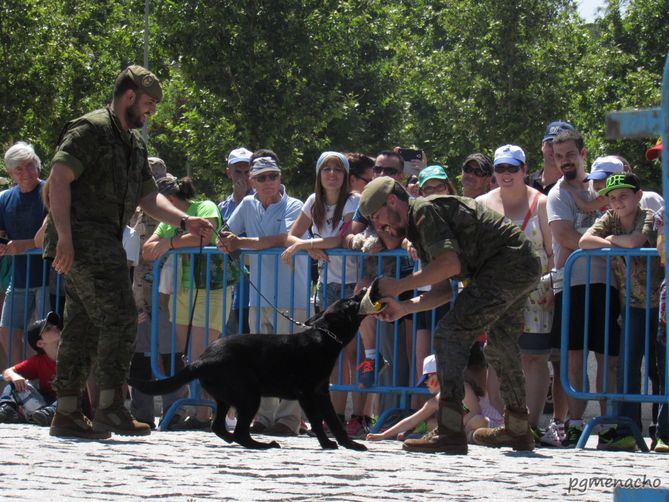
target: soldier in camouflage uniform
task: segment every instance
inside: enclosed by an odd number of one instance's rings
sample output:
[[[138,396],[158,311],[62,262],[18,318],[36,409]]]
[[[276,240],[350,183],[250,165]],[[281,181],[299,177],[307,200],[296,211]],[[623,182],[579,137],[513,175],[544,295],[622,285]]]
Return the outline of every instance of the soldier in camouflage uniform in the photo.
[[[466,366],[471,346],[482,331],[488,330],[487,358],[500,377],[502,395],[506,405],[504,426],[496,429],[478,429],[474,435],[475,442],[491,446],[509,446],[521,450],[531,450],[534,446],[525,400],[525,387],[517,339],[522,330],[524,304],[530,292],[535,289],[540,276],[540,262],[520,228],[495,212],[469,198],[453,196],[431,196],[410,201],[407,193],[401,185],[388,177],[374,179],[365,189],[360,200],[360,210],[376,227],[411,240],[425,266],[413,275],[399,279],[383,279],[380,283],[380,291],[387,306],[378,316],[385,321],[391,321],[412,313],[431,309],[448,301],[451,295],[450,279],[468,280],[468,285],[456,299],[451,310],[440,320],[435,332],[435,346],[441,390],[437,429],[420,439],[408,440],[402,446],[408,451],[467,454],[467,441],[462,421],[464,389],[463,373]],[[401,302],[389,297],[426,285],[432,285],[431,290],[418,297]]]
[[[66,304],[54,386],[59,401],[50,431],[51,435],[64,437],[107,438],[111,432],[127,435],[143,435],[151,433],[149,426],[136,421],[124,406],[122,387],[127,378],[137,327],[137,310],[134,303],[121,235],[138,204],[152,216],[209,239],[213,228],[206,219],[190,217],[178,210],[158,193],[148,165],[146,145],[137,129],[142,127],[162,97],[160,82],[151,72],[139,66],[129,66],[117,78],[111,105],[83,116],[67,124],[60,136],[49,179],[50,212],[45,235],[44,256],[53,259],[53,268],[66,276]],[[93,424],[80,412],[79,398],[93,363],[97,363],[97,380],[100,391],[98,409]]]

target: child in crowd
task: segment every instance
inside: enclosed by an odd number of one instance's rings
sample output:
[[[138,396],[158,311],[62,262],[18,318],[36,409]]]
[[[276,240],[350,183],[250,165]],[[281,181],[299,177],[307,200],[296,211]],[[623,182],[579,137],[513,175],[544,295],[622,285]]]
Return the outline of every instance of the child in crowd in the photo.
[[[9,383],[0,396],[0,423],[21,423],[28,422],[43,426],[49,426],[55,412],[56,395],[51,385],[56,373],[56,361],[60,336],[61,318],[55,313],[50,311],[46,318],[32,324],[27,333],[28,343],[37,354],[3,371],[3,379]],[[39,390],[32,385],[29,380],[39,380]]]
[[[590,172],[585,179],[592,182],[593,189],[599,194],[601,190],[605,189],[607,178],[614,174],[622,174],[624,171],[624,165],[618,156],[605,156],[599,157],[593,162]],[[586,213],[590,212],[605,211],[607,208],[608,200],[606,196],[600,195],[595,199],[591,200],[585,200],[579,191],[566,184],[564,188],[572,194],[575,203],[579,210]]]
[[[420,410],[381,433],[368,433],[367,440],[373,441],[394,438],[400,434],[413,429],[424,421],[434,421],[434,416],[439,407],[440,389],[438,379],[435,355],[429,355],[423,361],[423,375],[416,386],[425,385],[434,396],[427,401]],[[471,443],[473,432],[479,428],[486,427],[494,427],[502,424],[502,419],[499,413],[491,413],[491,417],[486,416],[481,408],[485,407],[490,411],[496,411],[486,402],[480,387],[472,382],[465,381],[465,397],[463,402],[465,410],[463,421],[468,440]],[[428,429],[433,429],[435,424],[428,424]]]
[[[617,372],[618,393],[638,394],[642,388],[640,376],[645,348],[646,317],[650,315],[650,333],[657,333],[660,276],[659,261],[655,258],[650,260],[651,274],[649,313],[647,309],[647,257],[616,257],[613,261],[613,271],[617,279],[622,305],[629,295],[629,311],[621,309],[625,327],[629,334],[623,334]],[[584,249],[608,247],[635,248],[656,245],[656,233],[653,227],[654,213],[648,209],[642,209],[639,205],[642,195],[639,178],[631,173],[610,175],[606,180],[606,187],[598,192],[600,196],[606,196],[610,208],[580,239],[579,246]],[[612,429],[600,435],[598,449],[613,451],[635,451],[636,442],[628,427],[622,426],[617,429]],[[618,411],[619,415],[632,418],[641,428],[641,411],[639,403],[620,402]],[[629,294],[626,294],[628,269],[629,266]],[[654,345],[654,338],[650,337],[648,342]],[[654,346],[648,348],[654,354]]]

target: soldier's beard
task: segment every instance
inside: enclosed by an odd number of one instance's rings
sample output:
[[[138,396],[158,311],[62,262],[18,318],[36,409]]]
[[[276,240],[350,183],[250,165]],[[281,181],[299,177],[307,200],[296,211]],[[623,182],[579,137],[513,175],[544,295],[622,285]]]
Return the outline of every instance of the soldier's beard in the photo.
[[[138,104],[134,104],[126,109],[126,123],[129,129],[135,129],[143,127],[144,123],[142,115],[139,110]]]

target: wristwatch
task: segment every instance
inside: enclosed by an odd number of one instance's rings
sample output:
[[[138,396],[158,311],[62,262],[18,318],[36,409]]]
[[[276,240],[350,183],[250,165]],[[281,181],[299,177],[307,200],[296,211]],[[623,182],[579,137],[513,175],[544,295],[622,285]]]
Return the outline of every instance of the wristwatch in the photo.
[[[185,216],[181,218],[180,223],[180,229],[185,232],[186,230],[186,224],[189,218],[189,216]]]

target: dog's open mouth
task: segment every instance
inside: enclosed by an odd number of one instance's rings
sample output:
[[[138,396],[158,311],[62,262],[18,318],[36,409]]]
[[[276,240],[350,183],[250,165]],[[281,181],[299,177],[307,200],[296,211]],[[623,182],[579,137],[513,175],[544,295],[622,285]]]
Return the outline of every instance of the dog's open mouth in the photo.
[[[380,303],[380,296],[378,284],[380,279],[376,278],[372,283],[361,300],[358,312],[364,315],[380,313],[387,305]]]

